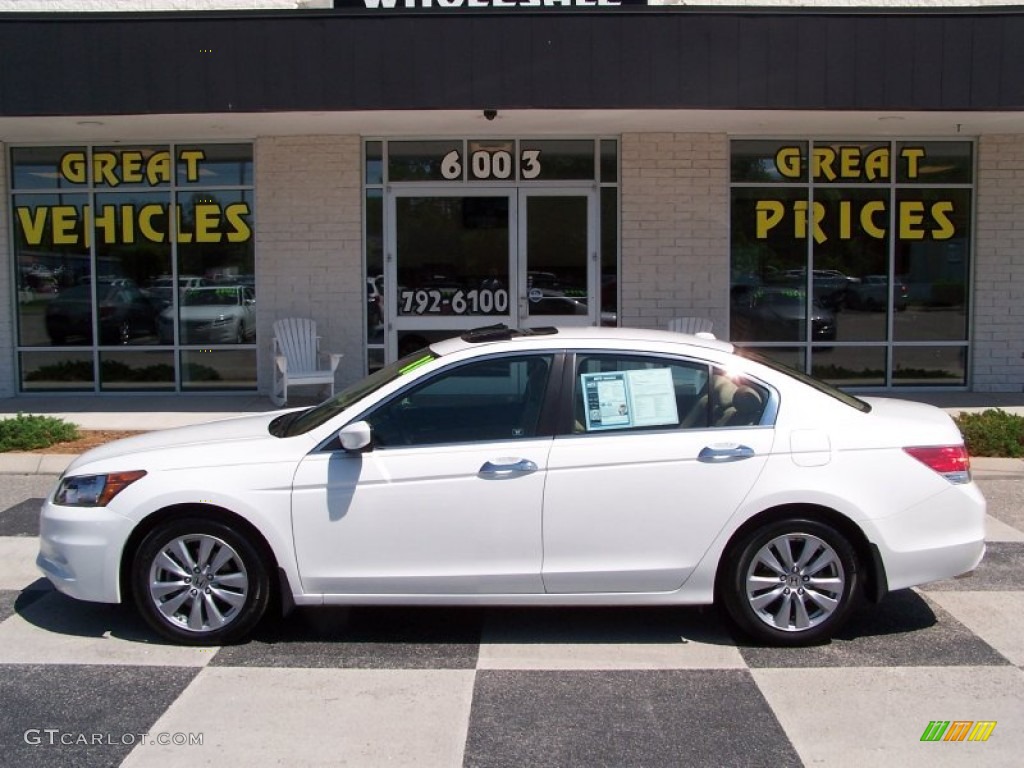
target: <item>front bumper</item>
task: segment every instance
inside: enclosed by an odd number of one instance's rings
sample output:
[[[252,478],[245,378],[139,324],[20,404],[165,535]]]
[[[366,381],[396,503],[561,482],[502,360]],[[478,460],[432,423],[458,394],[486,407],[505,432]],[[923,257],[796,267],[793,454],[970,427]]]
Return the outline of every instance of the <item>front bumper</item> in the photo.
[[[119,576],[121,556],[126,542],[134,526],[133,521],[105,507],[69,507],[56,505],[47,500],[43,506],[40,521],[40,549],[36,561],[37,566],[59,591],[73,598],[95,602],[116,603],[121,601]]]

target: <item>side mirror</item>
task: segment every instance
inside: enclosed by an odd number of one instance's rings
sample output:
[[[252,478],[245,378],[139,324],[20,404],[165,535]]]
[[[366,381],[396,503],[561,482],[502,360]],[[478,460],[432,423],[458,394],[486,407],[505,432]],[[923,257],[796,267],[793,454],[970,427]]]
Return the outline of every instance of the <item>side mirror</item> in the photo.
[[[370,425],[365,421],[358,421],[345,426],[338,433],[339,439],[344,450],[351,452],[362,452],[369,449],[372,445],[372,431]]]

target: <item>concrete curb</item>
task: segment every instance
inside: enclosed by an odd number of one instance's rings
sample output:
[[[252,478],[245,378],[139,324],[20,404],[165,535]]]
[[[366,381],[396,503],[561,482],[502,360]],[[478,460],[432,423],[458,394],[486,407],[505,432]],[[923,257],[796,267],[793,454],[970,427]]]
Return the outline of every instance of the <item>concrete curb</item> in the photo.
[[[64,471],[67,467],[78,456],[66,454],[52,454],[20,453],[13,452],[0,454],[0,474],[43,474],[58,475]]]
[[[1011,458],[976,457],[972,457],[971,461],[972,473],[978,476],[990,476],[1024,477],[1024,460]]]

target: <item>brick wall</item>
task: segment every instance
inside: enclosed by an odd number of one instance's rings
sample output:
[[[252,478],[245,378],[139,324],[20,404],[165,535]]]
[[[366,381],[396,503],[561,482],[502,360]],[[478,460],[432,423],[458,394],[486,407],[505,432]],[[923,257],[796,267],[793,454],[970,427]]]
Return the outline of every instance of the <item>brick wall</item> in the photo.
[[[727,338],[729,261],[728,141],[724,134],[649,133],[623,135],[621,144],[622,194],[621,244],[623,277],[621,325],[665,329],[670,319],[677,316],[704,316],[713,320],[717,334]]]
[[[261,138],[255,144],[256,180],[256,266],[259,352],[259,387],[264,393],[270,388],[272,324],[275,319],[290,316],[312,317],[317,323],[323,351],[344,352],[337,379],[339,384],[359,378],[365,369],[364,317],[365,289],[362,284],[362,232],[361,143],[359,137],[300,137]]]
[[[15,394],[14,314],[16,310],[11,275],[13,270],[10,246],[10,234],[8,230],[10,199],[7,186],[8,176],[6,168],[8,148],[0,142],[0,197],[3,201],[5,211],[0,211],[0,397],[9,397]]]
[[[1024,391],[1024,254],[1024,135],[991,135],[980,138],[978,145],[977,209],[974,298],[973,375],[972,388],[978,391]]]

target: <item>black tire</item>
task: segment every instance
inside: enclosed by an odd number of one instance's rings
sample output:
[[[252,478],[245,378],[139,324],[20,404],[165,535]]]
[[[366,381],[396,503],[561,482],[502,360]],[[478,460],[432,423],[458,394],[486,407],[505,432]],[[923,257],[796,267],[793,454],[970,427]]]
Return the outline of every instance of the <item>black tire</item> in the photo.
[[[757,641],[776,646],[802,646],[827,641],[845,622],[861,593],[859,565],[855,550],[843,534],[828,524],[806,518],[789,518],[769,523],[750,532],[733,543],[727,552],[719,585],[719,598],[728,616],[740,631]]]
[[[243,639],[256,625],[266,612],[270,597],[269,573],[263,557],[247,536],[224,523],[198,518],[180,518],[161,524],[146,536],[136,552],[131,565],[131,585],[136,606],[148,624],[160,635],[179,644],[194,645],[214,645],[229,644]],[[219,565],[212,573],[210,565]]]

